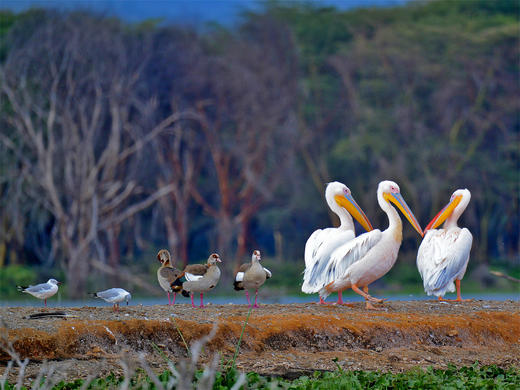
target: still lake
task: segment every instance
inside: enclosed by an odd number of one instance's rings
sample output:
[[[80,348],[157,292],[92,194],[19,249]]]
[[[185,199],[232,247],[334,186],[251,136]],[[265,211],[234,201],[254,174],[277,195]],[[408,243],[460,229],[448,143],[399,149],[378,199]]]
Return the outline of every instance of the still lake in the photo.
[[[81,300],[73,300],[61,299],[59,292],[57,295],[47,300],[47,307],[75,307],[90,306],[97,307],[111,305],[102,300],[92,298],[88,298]],[[258,300],[258,304],[274,304],[309,303],[313,303],[318,301],[317,295],[299,296],[267,296],[265,297],[260,294]],[[487,293],[483,292],[478,294],[463,294],[463,298],[467,299],[504,301],[507,300],[520,300],[520,294],[508,293]],[[246,304],[245,294],[238,294],[230,296],[224,296],[204,294],[204,304]],[[30,296],[17,300],[0,300],[0,307],[10,306],[12,307],[21,306],[43,306],[43,302]],[[136,297],[130,301],[130,306],[135,305],[142,305],[147,306],[165,304],[167,303],[167,298],[165,294],[163,297]],[[436,297],[429,297],[423,293],[402,295],[384,295],[390,301],[425,300],[431,300]],[[353,302],[360,302],[364,300],[360,295],[352,295],[344,293],[342,298],[346,303]],[[178,294],[176,303],[186,304],[190,304],[190,299],[184,297]],[[336,302],[337,296],[335,293],[327,299],[327,302]],[[194,301],[197,306],[200,302],[200,298],[196,295]],[[445,297],[451,299],[456,297],[454,293]]]

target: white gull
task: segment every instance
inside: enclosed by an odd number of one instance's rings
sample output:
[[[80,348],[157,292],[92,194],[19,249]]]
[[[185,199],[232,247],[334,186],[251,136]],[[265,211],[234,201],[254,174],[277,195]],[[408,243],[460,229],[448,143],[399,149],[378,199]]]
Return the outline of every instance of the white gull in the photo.
[[[46,299],[56,294],[58,290],[58,285],[62,283],[54,279],[49,279],[46,283],[42,283],[37,285],[25,287],[23,286],[17,286],[18,290],[22,292],[27,293],[35,297],[40,299],[44,299],[44,304],[46,308]]]

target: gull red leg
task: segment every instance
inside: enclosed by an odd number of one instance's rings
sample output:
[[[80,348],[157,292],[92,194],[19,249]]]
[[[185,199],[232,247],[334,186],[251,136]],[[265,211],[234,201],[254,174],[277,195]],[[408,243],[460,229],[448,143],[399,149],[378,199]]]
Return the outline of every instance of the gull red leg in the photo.
[[[172,303],[174,306],[176,299],[176,292],[174,292],[173,303]]]
[[[197,307],[194,305],[194,295],[193,293],[189,294],[191,295],[191,303],[193,308]]]
[[[167,292],[168,296],[168,301],[169,301],[168,305],[171,305],[170,292]]]
[[[46,300],[45,298],[44,301],[44,306],[47,307]]]

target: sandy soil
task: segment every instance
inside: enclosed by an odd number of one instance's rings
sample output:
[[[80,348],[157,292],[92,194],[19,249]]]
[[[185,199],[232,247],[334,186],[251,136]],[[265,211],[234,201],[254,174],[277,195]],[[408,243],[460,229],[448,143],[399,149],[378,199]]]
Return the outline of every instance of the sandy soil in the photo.
[[[334,370],[337,364],[346,369],[401,371],[417,366],[445,367],[450,363],[460,366],[472,364],[477,360],[483,364],[520,367],[520,301],[479,301],[462,303],[443,303],[435,301],[394,301],[384,304],[382,311],[366,311],[363,302],[341,306],[322,306],[313,304],[263,305],[252,312],[245,330],[237,361],[238,368],[270,375],[279,375],[291,378],[317,370]],[[11,357],[4,349],[9,346],[22,358],[27,357],[32,361],[27,370],[28,378],[35,377],[43,361],[48,360],[56,365],[61,376],[69,380],[90,375],[105,375],[111,372],[122,372],[121,360],[136,362],[139,353],[143,353],[151,367],[159,371],[167,368],[164,358],[157,350],[158,346],[170,360],[177,361],[188,356],[181,333],[188,345],[206,335],[216,326],[216,333],[204,349],[201,361],[207,361],[217,352],[224,360],[232,358],[248,311],[245,305],[210,305],[202,309],[194,309],[185,304],[170,306],[134,306],[122,307],[120,312],[115,312],[109,307],[53,308],[46,311],[62,310],[69,316],[65,319],[59,318],[28,319],[29,314],[46,312],[43,308],[12,307],[0,308],[0,335],[4,348],[0,352],[0,365],[5,366]]]

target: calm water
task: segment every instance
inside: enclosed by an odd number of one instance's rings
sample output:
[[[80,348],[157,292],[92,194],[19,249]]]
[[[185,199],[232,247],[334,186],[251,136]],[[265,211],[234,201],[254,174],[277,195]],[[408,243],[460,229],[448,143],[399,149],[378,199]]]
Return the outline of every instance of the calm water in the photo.
[[[99,299],[69,300],[61,299],[58,292],[58,295],[49,299],[47,302],[48,307],[71,307],[94,306],[109,306],[109,304]],[[277,303],[280,304],[303,303],[318,302],[317,295],[301,296],[274,296],[264,297],[259,294],[259,304]],[[483,293],[481,294],[463,294],[463,298],[479,300],[495,300],[500,301],[511,300],[520,301],[520,294],[508,293]],[[214,296],[208,294],[204,296],[204,304],[246,304],[245,294],[238,294],[231,296]],[[11,306],[43,306],[43,301],[28,296],[23,299],[17,300],[0,300],[0,307]],[[130,305],[137,305],[141,304],[147,306],[167,303],[166,295],[163,297],[157,297],[135,298],[130,301]],[[413,300],[432,300],[434,297],[429,297],[423,294],[411,294],[407,295],[383,295],[390,301]],[[343,294],[343,298],[345,302],[357,302],[364,301],[362,297],[358,295]],[[186,304],[190,303],[190,299],[178,295],[176,303]],[[333,302],[338,298],[335,293],[326,300]],[[201,299],[196,296],[194,302],[198,305]],[[450,299],[455,298],[455,294],[451,294],[446,297]]]

